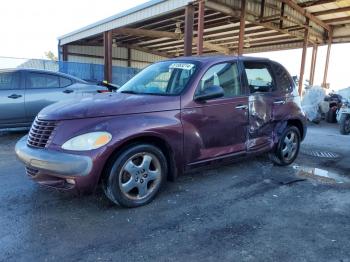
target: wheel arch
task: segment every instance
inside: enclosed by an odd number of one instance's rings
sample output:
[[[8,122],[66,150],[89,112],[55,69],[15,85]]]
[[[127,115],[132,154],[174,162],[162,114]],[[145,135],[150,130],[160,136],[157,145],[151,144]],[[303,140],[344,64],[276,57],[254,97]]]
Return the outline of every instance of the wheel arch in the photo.
[[[286,121],[289,126],[293,126],[297,127],[300,133],[301,139],[302,140],[304,139],[306,134],[305,133],[305,128],[303,122],[299,119],[290,119]]]
[[[150,144],[159,148],[167,159],[168,169],[167,180],[173,181],[176,179],[178,170],[176,164],[174,152],[168,142],[163,138],[157,135],[153,134],[146,134],[138,136],[129,138],[118,144],[110,154],[107,160],[104,165],[102,173],[100,177],[100,182],[106,174],[106,170],[110,167],[111,164],[122,152],[131,147],[138,144]]]

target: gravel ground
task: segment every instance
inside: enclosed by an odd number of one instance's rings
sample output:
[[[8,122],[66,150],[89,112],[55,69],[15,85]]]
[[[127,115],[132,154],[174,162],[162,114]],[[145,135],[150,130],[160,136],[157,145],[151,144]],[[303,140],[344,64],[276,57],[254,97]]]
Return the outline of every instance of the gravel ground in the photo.
[[[297,167],[319,168],[334,172],[341,176],[350,176],[350,136],[340,136],[336,125],[323,124],[319,126],[311,126],[295,165],[283,168],[273,166],[266,157],[254,158],[227,166],[182,176],[175,183],[168,183],[161,194],[149,205],[134,209],[124,209],[113,205],[105,199],[100,190],[93,195],[77,197],[71,194],[42,188],[32,182],[26,177],[23,166],[16,159],[13,149],[15,142],[25,133],[17,132],[0,134],[0,175],[1,182],[0,199],[0,261],[185,261],[350,261],[350,184],[326,183],[310,177],[303,181],[295,181],[300,178]],[[340,158],[332,159],[308,156],[310,150],[328,151],[338,154]]]

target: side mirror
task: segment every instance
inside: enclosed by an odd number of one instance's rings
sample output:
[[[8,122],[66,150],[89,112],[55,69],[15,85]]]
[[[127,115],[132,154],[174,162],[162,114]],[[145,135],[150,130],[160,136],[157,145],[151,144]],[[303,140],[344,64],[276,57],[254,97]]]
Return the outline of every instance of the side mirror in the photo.
[[[219,86],[214,85],[207,88],[195,96],[195,101],[203,101],[212,99],[219,98],[224,96],[224,90]]]

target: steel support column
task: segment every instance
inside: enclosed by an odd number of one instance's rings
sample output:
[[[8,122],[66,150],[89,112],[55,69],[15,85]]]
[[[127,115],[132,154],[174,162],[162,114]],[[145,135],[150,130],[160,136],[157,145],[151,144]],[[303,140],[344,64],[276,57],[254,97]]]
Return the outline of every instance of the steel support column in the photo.
[[[308,42],[309,32],[309,26],[308,28],[309,23],[309,19],[307,17],[306,22],[306,24],[307,26],[304,31],[304,37],[302,55],[301,64],[299,80],[299,87],[298,92],[299,90],[299,94],[301,97],[303,90],[303,84],[305,67],[305,63],[306,59]]]
[[[328,43],[326,59],[324,73],[323,81],[322,86],[325,87],[327,86],[327,78],[328,74],[329,60],[330,56],[331,48],[333,37],[333,29],[331,26],[331,30],[328,33]]]
[[[62,48],[62,60],[64,61],[68,61],[68,47],[67,45],[63,45]]]
[[[186,6],[185,13],[185,23],[184,42],[184,55],[187,56],[191,56],[192,54],[192,47],[193,35],[194,15],[194,6],[191,4],[190,4]]]
[[[312,53],[310,73],[309,84],[312,86],[314,83],[315,72],[317,57],[318,47],[319,46],[315,44],[313,47]]]
[[[131,53],[131,49],[129,48],[127,48],[127,66],[130,67],[131,67],[131,59],[132,61]]]
[[[260,19],[263,19],[264,15],[265,4],[265,0],[261,0],[260,11]]]
[[[246,12],[246,0],[241,0],[241,10],[240,23],[239,36],[238,51],[238,55],[243,55],[244,47],[245,28]]]
[[[104,51],[104,81],[111,82],[112,80],[112,31],[107,31],[103,33]]]
[[[203,40],[204,24],[205,6],[205,2],[202,0],[198,2],[198,20],[197,39],[197,53],[198,55],[202,55],[203,53]]]
[[[282,2],[281,5],[281,18],[284,17],[285,9],[285,3]],[[282,18],[280,21],[280,25],[279,26],[281,30],[283,27],[283,22],[284,22]]]

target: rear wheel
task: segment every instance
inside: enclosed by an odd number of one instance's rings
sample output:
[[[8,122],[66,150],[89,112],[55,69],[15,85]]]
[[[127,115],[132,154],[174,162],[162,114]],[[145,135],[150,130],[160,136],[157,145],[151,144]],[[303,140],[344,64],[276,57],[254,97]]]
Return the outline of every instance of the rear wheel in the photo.
[[[274,151],[270,153],[270,158],[274,163],[278,165],[283,166],[289,165],[294,162],[294,161],[298,155],[300,147],[301,136],[298,128],[294,126],[288,126],[284,132],[282,134],[276,147]]]
[[[342,114],[340,120],[340,133],[344,135],[346,135],[350,134],[350,114]]]
[[[336,123],[336,111],[331,108],[330,108],[326,115],[326,122],[331,123]]]
[[[139,144],[131,147],[120,154],[116,159],[111,161],[110,166],[106,171],[103,183],[103,188],[106,195],[112,202],[125,207],[135,207],[147,204],[153,200],[160,189],[163,183],[166,179],[167,169],[167,162],[165,157],[161,150],[152,145],[146,144]]]

